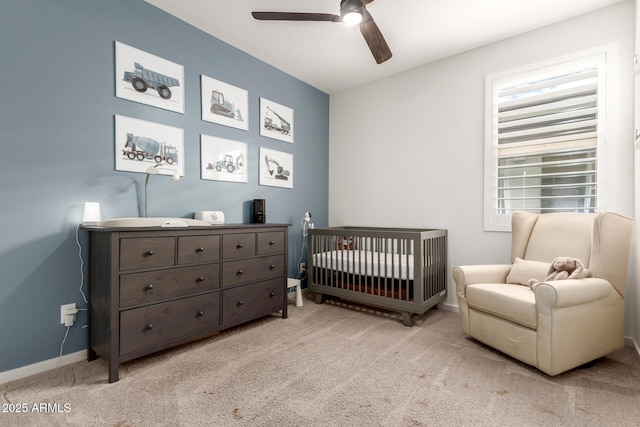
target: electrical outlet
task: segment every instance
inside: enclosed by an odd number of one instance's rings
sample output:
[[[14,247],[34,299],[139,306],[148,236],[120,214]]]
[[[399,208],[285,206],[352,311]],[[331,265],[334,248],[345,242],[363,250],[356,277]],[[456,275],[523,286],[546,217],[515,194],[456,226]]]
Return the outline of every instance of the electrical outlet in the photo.
[[[306,272],[306,263],[303,262],[299,264],[299,271],[302,272]]]
[[[60,323],[66,326],[68,326],[72,325],[75,322],[76,314],[78,311],[76,307],[76,303],[71,303],[73,304],[69,304],[61,305],[61,319]],[[67,322],[67,316],[71,316],[71,320],[70,325],[67,324],[70,322]]]

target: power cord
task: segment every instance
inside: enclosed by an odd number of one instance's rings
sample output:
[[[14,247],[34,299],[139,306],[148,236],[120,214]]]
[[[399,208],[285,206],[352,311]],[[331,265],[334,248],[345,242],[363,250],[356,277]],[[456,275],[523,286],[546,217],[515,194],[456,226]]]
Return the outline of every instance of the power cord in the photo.
[[[80,261],[80,282],[79,291],[81,294],[84,302],[88,305],[88,301],[83,289],[84,285],[85,278],[84,273],[84,261],[82,255],[82,247],[79,238],[79,231],[81,224],[79,223],[76,228],[75,235],[76,243],[78,247],[78,257]],[[64,336],[61,343],[60,348],[59,356],[57,362],[56,370],[59,370],[61,358],[62,358],[63,354],[64,345],[68,336],[70,328],[73,325],[65,321],[64,325],[66,329]],[[76,311],[88,311],[88,308],[77,308]],[[83,325],[82,328],[87,328],[87,325]]]
[[[59,356],[57,362],[56,371],[58,371],[60,367],[60,362],[63,355],[63,351],[64,345],[68,336],[69,330],[72,325],[69,325],[65,324],[66,328],[65,334],[61,343],[60,348]],[[80,308],[76,310],[79,311],[88,311],[88,309],[84,308]],[[87,328],[87,325],[85,325],[81,328]]]
[[[88,301],[85,294],[83,290],[84,282],[84,261],[82,255],[82,248],[79,239],[79,229],[81,224],[78,224],[76,230],[76,241],[78,248],[78,256],[80,260],[80,274],[81,278],[79,290],[82,295],[84,302],[88,304]]]

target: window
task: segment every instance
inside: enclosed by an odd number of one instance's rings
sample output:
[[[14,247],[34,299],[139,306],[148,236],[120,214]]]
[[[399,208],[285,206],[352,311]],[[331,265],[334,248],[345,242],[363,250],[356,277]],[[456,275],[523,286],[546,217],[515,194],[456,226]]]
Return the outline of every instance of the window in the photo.
[[[486,77],[487,102],[485,148],[485,231],[509,231],[511,214],[518,209],[540,213],[567,211],[582,212],[598,212],[603,204],[604,156],[606,106],[606,50],[560,59],[514,71]]]

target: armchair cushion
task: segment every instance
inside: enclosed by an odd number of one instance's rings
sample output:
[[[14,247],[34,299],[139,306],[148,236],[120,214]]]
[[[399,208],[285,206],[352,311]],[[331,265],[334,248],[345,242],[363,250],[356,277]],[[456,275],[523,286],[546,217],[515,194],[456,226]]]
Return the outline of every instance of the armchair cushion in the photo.
[[[524,260],[520,258],[516,258],[506,279],[506,283],[517,284],[527,286],[530,279],[534,279],[538,282],[542,282],[545,278],[547,276],[550,265],[549,263],[530,260]]]
[[[519,286],[511,284],[487,283],[483,284],[476,284],[467,286],[466,291],[467,302],[469,307],[521,325],[533,329],[537,329],[537,317],[535,295],[528,286]]]

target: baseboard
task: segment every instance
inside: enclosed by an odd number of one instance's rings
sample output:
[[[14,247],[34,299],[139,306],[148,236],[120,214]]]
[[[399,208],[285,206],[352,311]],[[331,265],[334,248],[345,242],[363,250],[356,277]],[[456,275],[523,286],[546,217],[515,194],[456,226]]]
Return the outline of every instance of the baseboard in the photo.
[[[633,348],[636,354],[636,356],[640,358],[640,345],[631,337],[625,337],[625,346],[628,346]]]
[[[440,303],[436,306],[440,309],[447,311],[458,313],[460,312],[459,307],[457,304],[450,304],[444,303]]]
[[[40,362],[0,373],[0,384],[3,384],[55,369],[67,365],[81,361],[87,360],[87,349],[80,351]]]

